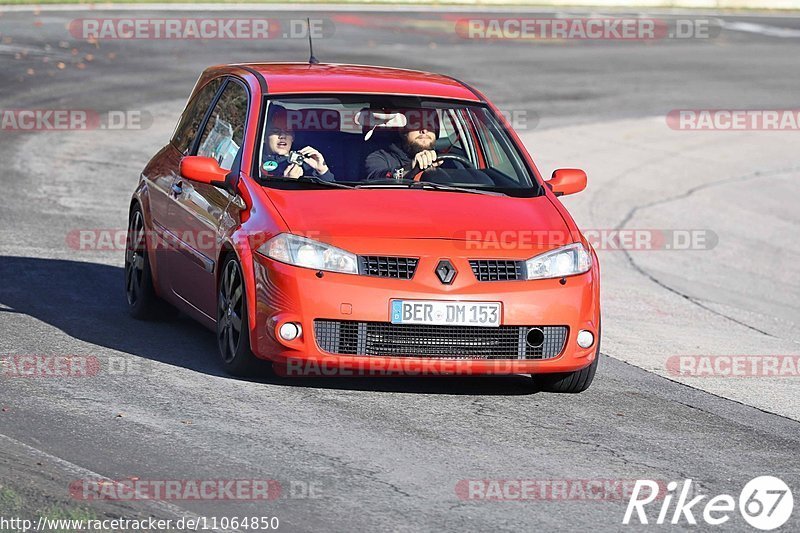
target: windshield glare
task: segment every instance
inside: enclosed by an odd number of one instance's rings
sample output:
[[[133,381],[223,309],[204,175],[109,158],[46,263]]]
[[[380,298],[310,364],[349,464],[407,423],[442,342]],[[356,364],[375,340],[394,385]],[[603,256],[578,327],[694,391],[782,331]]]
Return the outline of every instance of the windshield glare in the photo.
[[[539,188],[509,137],[487,107],[459,102],[441,101],[411,97],[330,96],[326,97],[296,97],[268,100],[258,157],[260,182],[268,186],[289,183],[357,185],[361,187],[397,187],[420,181],[453,187],[536,194]]]

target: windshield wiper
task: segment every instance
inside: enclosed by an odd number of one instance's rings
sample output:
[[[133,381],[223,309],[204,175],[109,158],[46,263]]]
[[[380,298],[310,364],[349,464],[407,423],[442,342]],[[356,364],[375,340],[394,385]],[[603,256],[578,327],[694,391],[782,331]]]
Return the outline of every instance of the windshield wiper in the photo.
[[[298,178],[278,177],[271,177],[268,181],[280,181],[285,183],[298,182],[312,183],[329,187],[353,189],[356,188],[368,188],[379,187],[389,185],[403,186],[412,189],[423,189],[427,188],[444,191],[487,195],[496,196],[507,196],[499,192],[453,186],[426,181],[398,180],[384,180],[366,183],[362,182],[355,184],[346,184],[338,182],[327,181],[312,175],[305,175]]]
[[[332,181],[328,181],[312,175],[306,175],[296,178],[290,178],[281,176],[279,177],[271,177],[263,181],[267,183],[271,181],[279,181],[285,183],[292,183],[296,182],[305,183],[311,183],[336,188],[344,188],[351,189],[355,186]]]
[[[408,188],[417,189],[423,189],[427,187],[437,190],[469,193],[496,196],[506,196],[502,193],[478,189],[454,186],[426,181],[412,181],[408,186]]]
[[[378,180],[367,182],[362,182],[354,187],[359,188],[378,188],[384,186],[402,186],[411,189],[423,189],[428,188],[436,190],[477,194],[496,196],[507,196],[499,192],[447,185],[426,181],[416,181],[405,179],[393,179],[391,180]]]

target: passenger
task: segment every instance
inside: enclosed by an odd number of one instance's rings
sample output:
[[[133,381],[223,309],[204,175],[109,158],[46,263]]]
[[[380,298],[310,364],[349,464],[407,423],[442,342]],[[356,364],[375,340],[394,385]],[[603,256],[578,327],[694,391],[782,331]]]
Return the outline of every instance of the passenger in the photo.
[[[294,139],[294,133],[288,120],[286,109],[280,107],[270,113],[264,144],[262,160],[262,170],[267,177],[281,176],[296,179],[303,176],[313,176],[328,181],[334,181],[335,177],[328,167],[322,154],[312,146],[307,146],[293,153],[292,146]]]

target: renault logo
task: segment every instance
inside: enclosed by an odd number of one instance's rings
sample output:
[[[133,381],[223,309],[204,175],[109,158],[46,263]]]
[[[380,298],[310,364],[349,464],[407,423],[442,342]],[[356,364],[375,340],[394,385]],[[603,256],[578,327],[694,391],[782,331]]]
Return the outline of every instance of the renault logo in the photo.
[[[440,260],[436,267],[435,272],[442,284],[451,284],[456,277],[457,271],[450,261],[446,259],[442,259],[444,260]]]

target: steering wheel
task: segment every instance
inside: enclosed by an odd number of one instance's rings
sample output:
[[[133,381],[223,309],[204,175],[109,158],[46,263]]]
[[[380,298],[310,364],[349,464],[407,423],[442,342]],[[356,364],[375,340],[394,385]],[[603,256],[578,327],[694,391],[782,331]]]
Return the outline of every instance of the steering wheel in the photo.
[[[459,162],[472,169],[476,168],[474,164],[469,160],[461,156],[452,154],[444,154],[438,155],[434,163],[449,160],[454,160]],[[420,181],[423,173],[429,170],[438,168],[431,166],[426,169],[419,170],[413,177],[413,181]]]

